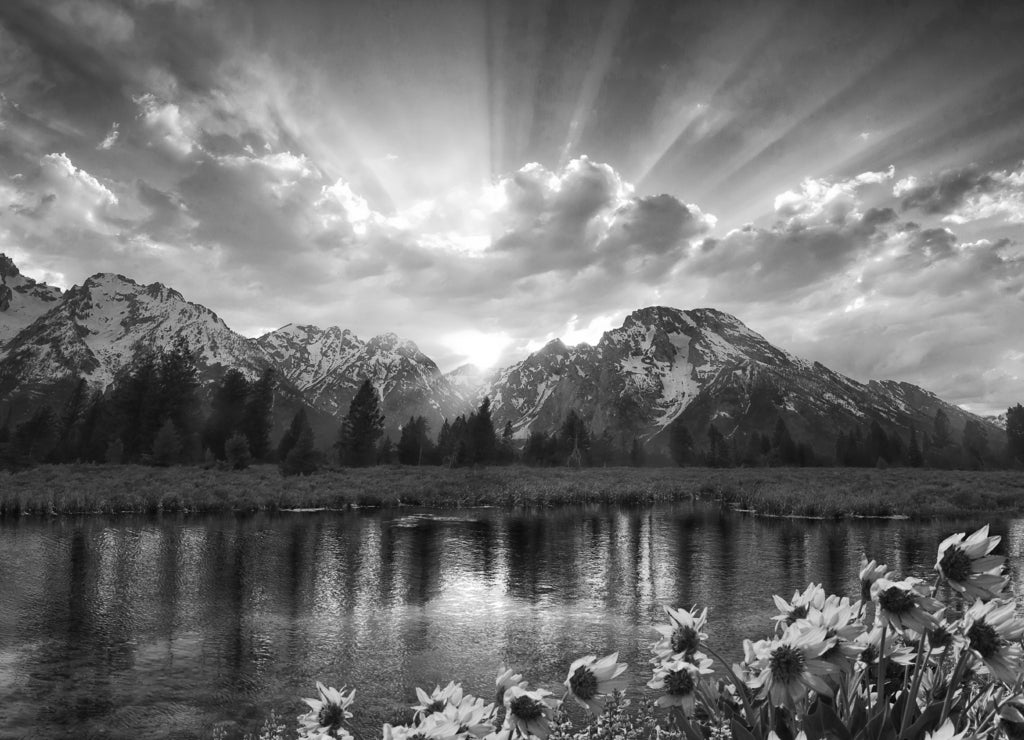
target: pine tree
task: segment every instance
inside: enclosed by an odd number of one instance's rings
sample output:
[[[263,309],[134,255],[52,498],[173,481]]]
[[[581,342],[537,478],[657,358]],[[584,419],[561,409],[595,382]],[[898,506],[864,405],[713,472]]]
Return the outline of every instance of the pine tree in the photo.
[[[772,445],[778,456],[779,463],[783,465],[791,465],[797,463],[797,448],[783,419],[780,417],[777,421],[772,440]]]
[[[481,403],[474,417],[469,429],[472,454],[472,462],[476,464],[487,464],[494,461],[496,446],[496,435],[490,409],[490,399],[485,397]]]
[[[497,461],[501,464],[509,464],[515,462],[515,452],[513,438],[514,433],[511,421],[509,419],[504,426],[501,438],[498,444]]]
[[[123,455],[126,461],[137,461],[143,453],[151,451],[154,438],[162,422],[160,418],[159,370],[156,356],[150,353],[142,353],[115,384],[112,401],[117,418],[115,423],[116,433],[124,446]]]
[[[561,456],[566,463],[577,467],[590,464],[590,435],[586,425],[582,418],[574,409],[570,410],[559,431],[558,439]]]
[[[670,454],[674,462],[679,466],[683,466],[690,462],[692,458],[693,439],[689,430],[680,418],[678,418],[670,424],[669,433],[669,438]]]
[[[235,432],[225,443],[225,458],[230,468],[236,470],[241,470],[248,467],[252,460],[248,438],[243,434],[239,432]]]
[[[1011,463],[1015,462],[1019,465],[1024,465],[1024,407],[1019,403],[1007,409],[1006,418],[1006,424],[1007,446]]]
[[[923,465],[923,454],[920,448],[917,437],[916,428],[912,426],[910,432],[910,438],[907,456],[907,462],[911,467],[918,468]]]
[[[452,427],[445,417],[438,435],[436,455],[437,454],[442,464],[450,464],[455,452],[456,441],[452,431]]]
[[[213,396],[210,415],[206,422],[203,437],[203,444],[210,449],[218,460],[223,460],[225,456],[224,446],[227,439],[236,432],[242,431],[242,423],[246,405],[250,392],[250,383],[238,369],[231,368],[224,375]]]
[[[309,424],[304,407],[300,408],[293,417],[288,428],[281,437],[277,451],[277,457],[279,461],[284,461],[287,456],[297,442],[304,429],[308,428]]]
[[[55,454],[55,460],[59,462],[69,462],[82,457],[81,422],[89,406],[89,394],[88,385],[85,379],[81,377],[62,409],[59,422],[59,434]]]
[[[265,461],[270,458],[271,450],[270,434],[271,430],[276,376],[273,368],[266,368],[256,382],[252,384],[249,396],[246,402],[243,414],[242,427],[252,457],[259,461]]]
[[[429,426],[425,418],[421,416],[413,417],[403,426],[397,448],[398,463],[406,465],[421,465],[429,462],[433,456],[433,446],[428,436]]]
[[[877,420],[872,420],[869,429],[869,433],[867,443],[868,457],[876,465],[878,460],[883,460],[887,465],[892,462],[889,440],[888,436]]]
[[[963,446],[967,464],[973,469],[979,469],[984,468],[988,452],[988,439],[986,431],[980,422],[970,418],[966,423],[963,433]]]
[[[630,463],[631,467],[643,467],[646,461],[646,456],[644,448],[638,437],[634,436],[632,442],[629,455]]]
[[[377,393],[368,378],[363,383],[350,404],[348,413],[343,421],[339,435],[339,455],[341,464],[354,467],[362,467],[374,465],[376,461],[377,440],[382,436],[384,427],[384,417],[381,412]]]
[[[934,426],[933,431],[932,444],[935,448],[942,449],[952,444],[950,428],[950,424],[947,416],[942,409],[938,409],[934,418]]]
[[[286,434],[294,434],[293,440],[289,446],[281,461],[281,471],[283,475],[308,475],[315,472],[319,466],[319,456],[316,452],[312,428],[306,418],[305,409],[300,409],[296,414]]]
[[[160,355],[158,371],[158,415],[161,420],[171,420],[183,439],[199,429],[200,421],[198,390],[199,386],[198,371],[195,357],[184,338],[178,336],[170,350]]]
[[[182,442],[181,437],[172,420],[168,417],[159,430],[153,444],[151,457],[153,464],[164,467],[176,464],[180,461],[182,449]]]

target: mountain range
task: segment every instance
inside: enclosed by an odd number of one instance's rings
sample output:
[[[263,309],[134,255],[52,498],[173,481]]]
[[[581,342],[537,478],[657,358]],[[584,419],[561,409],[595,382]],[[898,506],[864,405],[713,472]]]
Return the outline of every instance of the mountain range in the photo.
[[[52,401],[81,377],[98,390],[108,388],[141,350],[165,348],[181,336],[196,354],[201,376],[208,387],[231,367],[253,378],[268,366],[276,369],[287,408],[307,405],[321,429],[335,428],[363,379],[371,379],[380,396],[391,438],[411,415],[424,415],[435,434],[444,420],[472,410],[488,396],[497,430],[510,423],[516,438],[556,429],[573,409],[598,433],[606,432],[621,439],[638,438],[655,447],[664,444],[670,424],[685,425],[695,439],[703,438],[712,422],[723,435],[768,433],[783,419],[793,436],[831,456],[837,435],[874,422],[906,439],[911,430],[931,431],[937,411],[945,412],[956,440],[972,418],[982,425],[990,439],[1002,439],[1002,429],[916,386],[898,381],[860,382],[779,349],[731,315],[709,308],[686,310],[657,306],[638,309],[593,345],[567,346],[557,339],[518,362],[490,374],[467,365],[446,374],[412,342],[387,333],[364,340],[345,328],[290,324],[255,339],[234,332],[210,309],[188,301],[177,291],[158,283],[143,285],[121,275],[100,273],[65,291],[25,278],[10,259],[0,254],[0,408],[15,419],[45,398]],[[287,420],[279,414],[278,428]]]

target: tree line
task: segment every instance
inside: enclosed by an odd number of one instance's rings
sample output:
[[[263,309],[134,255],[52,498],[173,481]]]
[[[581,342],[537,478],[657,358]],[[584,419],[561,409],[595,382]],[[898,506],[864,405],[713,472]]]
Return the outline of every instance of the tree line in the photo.
[[[425,416],[412,416],[401,427],[397,442],[386,435],[380,396],[369,379],[364,381],[351,401],[329,453],[319,449],[305,409],[298,410],[275,446],[271,439],[276,377],[270,368],[252,381],[237,369],[229,369],[214,387],[207,404],[203,403],[195,358],[184,341],[179,339],[167,352],[141,354],[107,392],[90,391],[84,379],[79,380],[60,409],[43,403],[28,419],[11,428],[10,412],[0,428],[0,467],[17,469],[40,463],[218,464],[238,469],[255,462],[278,462],[284,475],[308,474],[327,464],[361,467],[384,464],[466,466],[520,463],[533,466],[664,465],[726,467],[839,465],[851,467],[924,466],[938,468],[975,468],[1024,465],[1024,408],[1019,404],[1007,410],[1005,451],[989,440],[985,426],[973,419],[967,422],[960,442],[954,441],[947,415],[939,408],[928,430],[910,429],[906,440],[895,431],[886,431],[877,420],[839,432],[831,458],[805,441],[794,437],[781,417],[771,433],[734,430],[727,436],[712,422],[699,440],[681,420],[674,421],[652,444],[635,435],[615,434],[606,429],[596,436],[574,408],[553,432],[534,430],[520,446],[515,442],[511,421],[497,434],[488,397],[472,412],[443,422],[435,437]]]

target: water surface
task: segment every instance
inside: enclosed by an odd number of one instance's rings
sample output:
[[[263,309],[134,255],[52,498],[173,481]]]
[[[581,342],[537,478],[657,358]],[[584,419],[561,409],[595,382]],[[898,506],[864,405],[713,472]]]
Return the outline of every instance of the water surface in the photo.
[[[143,518],[26,519],[0,524],[0,737],[173,738],[208,736],[216,724],[234,734],[257,729],[271,707],[292,718],[303,709],[297,698],[313,695],[315,680],[357,687],[357,726],[372,737],[383,721],[405,721],[415,688],[460,678],[468,690],[490,697],[495,669],[501,662],[514,667],[534,682],[555,689],[576,656],[617,650],[631,665],[636,687],[648,680],[647,651],[664,604],[709,606],[712,641],[733,657],[738,656],[741,638],[765,635],[775,592],[788,596],[812,580],[832,591],[856,595],[858,562],[864,552],[907,574],[928,575],[940,537],[978,524],[863,520],[832,522],[751,518],[698,503],[643,508],[573,507],[531,512],[484,509],[439,512],[408,510]],[[992,522],[1019,582],[1024,519]]]

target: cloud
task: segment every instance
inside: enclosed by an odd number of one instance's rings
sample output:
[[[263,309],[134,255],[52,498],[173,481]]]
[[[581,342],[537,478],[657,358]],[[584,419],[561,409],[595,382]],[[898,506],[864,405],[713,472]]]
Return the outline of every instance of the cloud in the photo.
[[[823,216],[830,222],[841,223],[854,212],[864,197],[864,191],[891,180],[894,176],[895,169],[891,166],[887,170],[865,172],[850,179],[837,181],[821,178],[807,178],[802,182],[799,192],[790,190],[776,196],[774,203],[774,209],[777,215],[784,218],[800,217],[805,219]]]
[[[65,0],[49,4],[49,12],[62,23],[78,32],[87,32],[98,44],[124,44],[134,37],[135,25],[133,18],[123,10],[111,4],[97,0]]]
[[[170,153],[180,157],[187,157],[197,145],[198,126],[190,117],[184,114],[178,104],[162,101],[150,92],[132,99],[139,106],[139,116],[161,146]]]
[[[108,150],[112,148],[118,139],[119,133],[119,123],[114,122],[104,139],[97,145],[97,149],[102,150]]]

